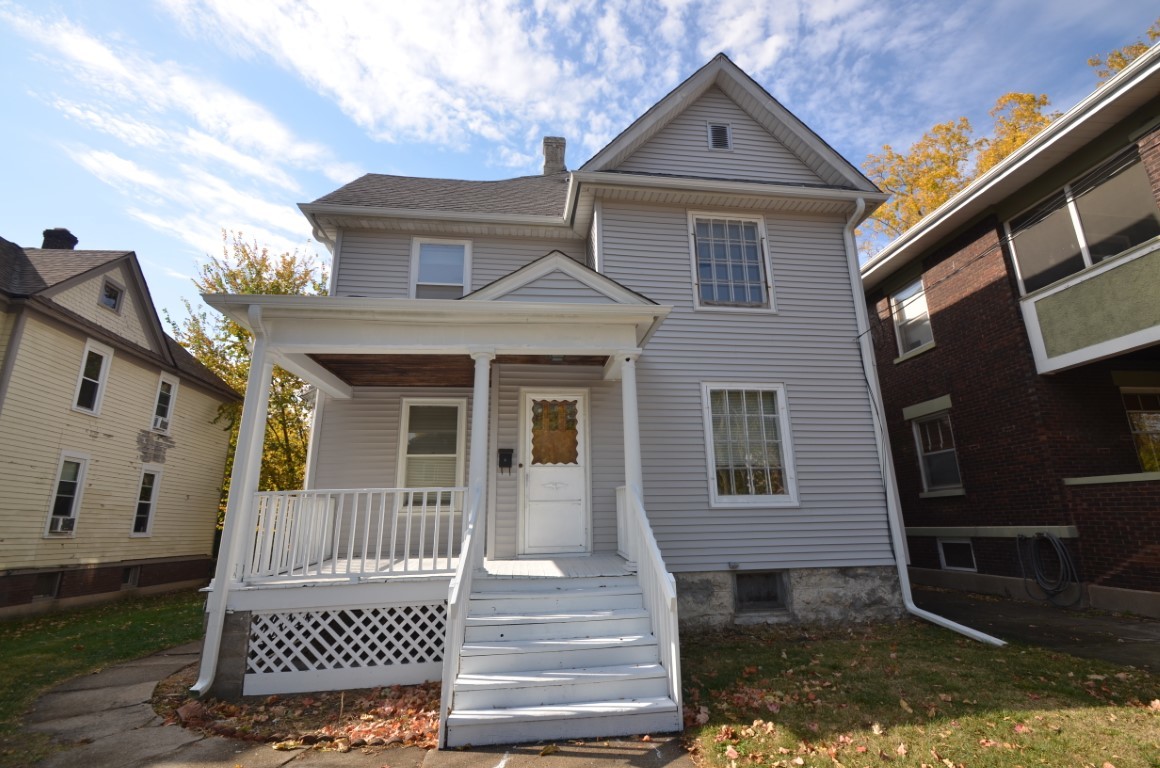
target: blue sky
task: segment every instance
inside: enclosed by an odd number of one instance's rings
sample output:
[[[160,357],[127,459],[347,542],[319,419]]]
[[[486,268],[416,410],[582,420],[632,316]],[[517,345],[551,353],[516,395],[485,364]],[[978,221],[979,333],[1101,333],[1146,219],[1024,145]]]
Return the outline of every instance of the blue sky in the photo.
[[[180,316],[180,297],[197,298],[189,279],[207,254],[221,254],[221,229],[240,230],[279,251],[296,248],[327,257],[294,204],[315,199],[365,172],[491,180],[539,172],[541,136],[562,135],[568,139],[568,167],[577,167],[624,127],[717,52],[722,50],[855,165],[887,143],[902,150],[935,123],[966,114],[981,132],[989,126],[987,111],[1000,94],[1014,90],[1048,94],[1058,109],[1067,109],[1094,88],[1096,79],[1086,59],[1137,39],[1157,15],[1155,0],[967,0],[961,3],[881,0],[714,0],[592,1],[212,0],[0,1],[0,135],[4,174],[0,235],[26,246],[39,246],[43,228],[68,226],[84,248],[136,250],[157,304]]]

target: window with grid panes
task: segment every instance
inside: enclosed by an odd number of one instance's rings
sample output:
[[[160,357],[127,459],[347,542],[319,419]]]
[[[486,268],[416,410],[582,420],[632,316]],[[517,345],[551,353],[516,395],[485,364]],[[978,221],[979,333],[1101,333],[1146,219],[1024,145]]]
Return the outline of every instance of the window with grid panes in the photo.
[[[695,216],[693,220],[693,239],[695,255],[698,306],[765,308],[770,306],[769,288],[760,226],[757,220]]]
[[[795,498],[785,415],[784,390],[778,385],[759,385],[735,388],[706,385],[705,392],[711,463],[712,501],[722,503],[749,503],[790,502]]]

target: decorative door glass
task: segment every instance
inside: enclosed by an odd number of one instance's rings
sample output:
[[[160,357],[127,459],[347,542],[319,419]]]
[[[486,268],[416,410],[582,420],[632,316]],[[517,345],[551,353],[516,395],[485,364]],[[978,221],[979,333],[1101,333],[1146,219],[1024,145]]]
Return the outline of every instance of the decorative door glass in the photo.
[[[575,465],[579,463],[578,421],[578,402],[574,400],[533,400],[531,407],[531,462],[535,465]]]

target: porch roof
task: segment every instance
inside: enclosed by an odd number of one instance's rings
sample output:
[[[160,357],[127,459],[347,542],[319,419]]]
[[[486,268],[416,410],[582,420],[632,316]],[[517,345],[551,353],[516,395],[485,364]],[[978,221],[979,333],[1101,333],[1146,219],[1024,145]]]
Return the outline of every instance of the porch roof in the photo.
[[[643,347],[672,307],[652,304],[601,304],[395,299],[352,297],[204,294],[205,302],[257,336],[264,337],[275,362],[335,397],[351,397],[353,385],[410,386],[425,368],[435,377],[447,367],[449,359],[487,352],[500,360],[527,362],[538,356],[556,363],[592,365],[604,360],[606,378],[618,376],[619,352],[636,352]],[[405,370],[399,364],[401,356],[423,356]],[[377,362],[383,363],[381,375],[368,377],[367,368]]]

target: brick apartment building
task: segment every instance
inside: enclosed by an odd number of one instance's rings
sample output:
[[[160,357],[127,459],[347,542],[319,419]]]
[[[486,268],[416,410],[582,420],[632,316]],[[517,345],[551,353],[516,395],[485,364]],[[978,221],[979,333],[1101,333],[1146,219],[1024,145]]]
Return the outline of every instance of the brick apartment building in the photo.
[[[1053,597],[1058,604],[1086,601],[1092,606],[1160,616],[1160,45],[1151,50],[866,263],[861,268],[914,582],[1016,596]],[[1061,565],[1070,559],[1077,579],[1061,584]]]

